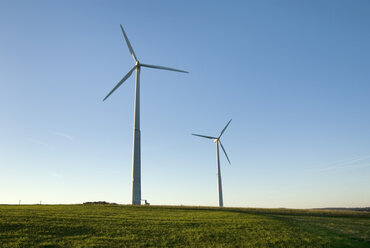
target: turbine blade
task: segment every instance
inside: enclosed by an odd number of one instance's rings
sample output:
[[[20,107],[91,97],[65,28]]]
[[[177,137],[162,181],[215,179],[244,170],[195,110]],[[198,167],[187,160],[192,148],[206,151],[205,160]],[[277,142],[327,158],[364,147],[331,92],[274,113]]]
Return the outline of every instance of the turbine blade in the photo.
[[[136,69],[136,64],[120,81],[118,83],[109,93],[103,100],[104,101],[119,87],[131,76],[132,72]]]
[[[121,29],[127,44],[130,52],[136,63],[138,61],[132,47],[128,38],[124,30],[122,25],[120,24]]]
[[[230,120],[226,125],[222,131],[218,138],[220,138],[223,134],[228,126],[232,120],[231,118]]]
[[[178,72],[189,73],[189,72],[177,69],[167,67],[154,65],[143,64],[139,64],[142,66],[151,68],[160,69],[174,71]]]
[[[225,150],[220,140],[219,142],[224,153],[229,163],[230,165],[231,163]]]
[[[196,134],[192,134],[192,135],[201,137],[211,139],[218,139],[215,137],[202,135]]]

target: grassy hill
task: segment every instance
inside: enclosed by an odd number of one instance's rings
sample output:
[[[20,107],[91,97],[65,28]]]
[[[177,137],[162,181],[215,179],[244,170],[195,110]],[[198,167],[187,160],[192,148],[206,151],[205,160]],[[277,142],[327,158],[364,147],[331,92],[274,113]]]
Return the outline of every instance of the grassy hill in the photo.
[[[280,209],[221,208],[192,207],[146,206],[96,205],[0,205],[0,247],[4,248],[27,247],[370,247],[370,213],[366,212],[338,210],[302,210]]]

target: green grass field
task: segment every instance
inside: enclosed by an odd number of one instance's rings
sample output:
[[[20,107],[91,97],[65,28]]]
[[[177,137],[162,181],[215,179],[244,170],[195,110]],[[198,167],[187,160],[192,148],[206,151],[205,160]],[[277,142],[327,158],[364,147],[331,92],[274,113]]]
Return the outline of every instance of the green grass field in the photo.
[[[306,210],[262,209],[182,207],[148,206],[95,205],[0,205],[0,248],[31,247],[370,247],[370,212]]]

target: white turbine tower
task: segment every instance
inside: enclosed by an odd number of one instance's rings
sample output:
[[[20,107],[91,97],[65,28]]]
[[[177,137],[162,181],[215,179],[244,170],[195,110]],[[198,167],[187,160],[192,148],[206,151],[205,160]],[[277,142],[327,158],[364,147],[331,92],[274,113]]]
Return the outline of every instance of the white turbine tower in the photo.
[[[213,139],[216,144],[216,148],[217,166],[218,186],[219,200],[219,206],[222,207],[223,207],[223,199],[222,188],[221,171],[220,164],[219,149],[219,145],[221,145],[221,147],[229,163],[230,164],[231,164],[227,154],[222,144],[220,139],[223,134],[230,123],[232,121],[230,120],[223,129],[218,137],[207,136],[203,135],[195,134],[191,134],[193,135],[209,139]]]
[[[118,88],[130,77],[134,70],[136,70],[136,77],[135,96],[134,119],[133,142],[133,161],[132,163],[133,167],[132,190],[132,205],[141,205],[141,148],[140,139],[141,141],[140,132],[140,73],[141,67],[146,67],[150,68],[167,70],[188,73],[187,71],[180,70],[167,67],[159,66],[155,65],[143,64],[139,62],[135,54],[127,36],[121,24],[120,26],[123,34],[127,44],[129,50],[135,62],[134,66],[118,83],[109,93],[103,100],[105,100]]]

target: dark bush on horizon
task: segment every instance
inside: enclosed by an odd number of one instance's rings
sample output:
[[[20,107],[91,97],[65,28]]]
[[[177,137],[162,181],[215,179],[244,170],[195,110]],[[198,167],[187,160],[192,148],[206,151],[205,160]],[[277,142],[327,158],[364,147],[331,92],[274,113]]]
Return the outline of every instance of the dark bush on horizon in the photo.
[[[83,205],[105,205],[109,204],[113,205],[117,205],[117,203],[111,203],[104,201],[96,201],[92,202],[84,202]]]

